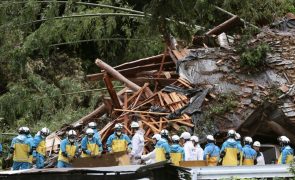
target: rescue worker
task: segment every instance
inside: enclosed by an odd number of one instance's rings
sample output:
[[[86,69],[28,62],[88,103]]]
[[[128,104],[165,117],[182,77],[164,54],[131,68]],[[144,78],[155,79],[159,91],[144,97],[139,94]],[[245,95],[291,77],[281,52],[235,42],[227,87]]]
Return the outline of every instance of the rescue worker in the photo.
[[[95,134],[94,133],[94,137],[98,139],[100,141],[101,141],[101,137],[99,131],[97,129],[97,123],[95,122],[92,122],[88,123],[88,128],[89,128],[93,129]]]
[[[46,141],[45,143],[46,138],[50,133],[50,132],[48,128],[44,127],[36,134],[33,140],[33,150],[35,151],[36,165],[37,168],[40,169],[44,168],[44,164],[46,155]]]
[[[259,150],[261,146],[261,145],[259,141],[255,141],[253,144],[253,147],[256,152],[257,156],[256,157],[255,163],[253,164],[258,165],[265,165],[265,161],[263,153],[259,151]]]
[[[227,140],[224,142],[220,151],[220,159],[219,164],[221,164],[224,166],[237,166],[240,160],[240,156],[241,150],[240,152],[238,144],[235,139],[235,134],[236,134],[234,130],[229,130],[227,136]]]
[[[199,144],[199,138],[196,136],[191,136],[190,140],[191,140],[194,146],[193,155],[193,160],[203,160],[204,151]]]
[[[131,164],[135,165],[137,164],[139,165],[140,163],[140,159],[143,153],[144,147],[144,130],[140,128],[139,124],[140,123],[133,121],[130,126],[131,126],[131,129],[134,134],[131,141],[132,146],[132,150],[130,154],[131,160]]]
[[[11,155],[7,158],[10,159],[12,154],[13,154],[13,167],[12,165],[13,170],[18,170],[29,169],[29,156],[31,153],[31,144],[27,139],[27,137],[25,133],[25,129],[24,127],[20,127],[18,131],[19,135],[12,140],[10,148],[10,153]]]
[[[278,161],[278,164],[291,164],[293,161],[294,156],[294,152],[293,148],[290,147],[290,142],[289,138],[285,136],[281,136],[279,139],[279,140],[281,147],[281,154]]]
[[[185,155],[183,147],[182,148],[179,144],[180,138],[178,135],[173,135],[172,138],[172,143],[173,143],[170,147],[171,151],[170,153],[171,161],[174,165],[178,166],[180,165],[180,161],[184,161]]]
[[[156,149],[155,149],[149,153],[145,155],[143,155],[141,156],[141,160],[145,161],[145,164],[152,164],[156,162]],[[155,147],[157,143],[160,139],[161,141],[161,135],[159,134],[154,134],[152,138],[153,144]]]
[[[160,135],[161,133],[161,138],[167,140],[165,141],[169,142],[169,134],[168,130],[164,129],[162,131],[161,129]]]
[[[31,147],[32,147],[31,151],[33,151],[33,142],[34,140],[31,134],[30,133],[30,129],[28,127],[24,127],[25,133],[27,137],[27,141],[29,141]],[[32,168],[33,166],[33,157],[34,159],[33,154],[33,152],[31,152],[29,158],[29,162],[28,160],[29,164],[29,168]]]
[[[193,154],[194,150],[194,146],[192,142],[193,141],[190,141],[191,136],[189,132],[183,132],[180,137],[182,139],[183,145],[185,156],[184,160],[187,161],[194,160]]]
[[[114,128],[115,130],[115,132],[111,135],[108,137],[107,142],[106,144],[110,153],[126,151],[129,153],[130,153],[132,148],[130,139],[127,135],[122,133],[122,130],[123,126],[121,123],[117,123]]]
[[[67,138],[63,139],[60,144],[60,149],[59,153],[58,158],[57,168],[67,168],[71,167],[71,162],[78,152],[78,145],[76,141],[77,134],[74,130],[70,130],[67,134]]]
[[[89,128],[86,131],[86,136],[84,136],[81,142],[81,146],[82,152],[81,156],[82,158],[87,157],[96,157],[94,156],[100,157],[103,149],[101,141],[95,137],[94,138],[95,133],[93,129]]]
[[[235,137],[236,142],[237,140],[239,150],[240,150],[241,153],[243,148],[243,146],[242,148],[241,139],[241,135],[240,134],[236,132]]]
[[[157,137],[152,137],[153,141],[157,141],[153,143],[157,144],[155,146],[155,158],[156,162],[164,161],[166,160],[170,160],[170,147],[166,139],[165,139],[161,137],[159,138],[157,134]]]
[[[219,147],[215,145],[215,140],[213,136],[211,135],[207,135],[206,140],[207,138],[207,143],[204,150],[204,154],[203,159],[207,161],[208,162],[208,166],[217,166],[218,161],[219,157],[220,148]]]
[[[255,150],[251,147],[251,145],[253,141],[251,137],[245,137],[244,140],[244,144],[245,144],[243,148],[242,155],[243,153],[242,158],[242,165],[248,165],[246,166],[253,165],[254,165],[254,160],[255,160],[257,155]]]

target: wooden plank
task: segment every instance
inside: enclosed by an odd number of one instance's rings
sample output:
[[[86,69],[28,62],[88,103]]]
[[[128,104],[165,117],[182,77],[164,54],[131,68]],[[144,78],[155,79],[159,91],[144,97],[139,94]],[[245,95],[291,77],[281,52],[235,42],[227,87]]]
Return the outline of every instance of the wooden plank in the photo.
[[[162,129],[164,128],[162,128],[163,126],[163,120],[164,119],[160,118],[160,123],[159,128]]]
[[[164,100],[168,105],[172,103],[171,99],[170,99],[169,95],[168,95],[165,93],[160,92],[160,93]],[[171,106],[167,106],[169,107],[171,111],[175,111],[175,109]]]
[[[144,89],[145,88],[150,84],[146,83],[145,84],[145,85],[137,91],[129,98],[128,98],[127,102],[129,102],[140,94]]]
[[[130,129],[128,128],[128,124],[124,124],[124,128],[130,136],[131,134],[132,136],[132,133]]]
[[[177,80],[179,82],[186,87],[191,88],[192,88],[190,85],[185,82],[180,78]]]
[[[207,161],[201,160],[203,161],[199,160],[201,161],[180,161],[180,166],[183,167],[201,167],[208,166]]]
[[[110,97],[104,97],[103,100],[104,104],[108,114],[111,114],[112,112],[113,107],[112,106],[112,101]]]
[[[130,110],[118,109],[114,109],[114,111],[125,112],[141,113],[145,114],[149,114],[162,115],[167,115],[170,113],[164,113],[156,112],[142,111]]]
[[[215,27],[206,33],[207,36],[212,35],[218,35],[224,32],[225,32],[235,26],[240,22],[240,18],[238,16],[234,16],[224,22]]]
[[[132,107],[130,109],[134,108],[137,104],[139,99],[140,99],[141,96],[143,92],[143,89],[138,95],[137,97],[131,106]]]
[[[73,167],[106,167],[122,165],[130,165],[130,160],[129,155],[125,152],[115,152],[117,153],[109,154],[102,154],[102,156],[100,157],[93,157],[81,158],[73,159],[72,164]]]
[[[161,106],[165,106],[163,102],[162,95],[161,97],[160,93],[157,93],[158,97],[159,97],[160,103]]]
[[[151,123],[155,124],[158,128],[160,130],[163,128],[160,128],[159,121],[157,121],[154,119],[150,117],[149,119],[151,120]]]
[[[172,50],[172,51],[174,55],[177,59],[178,60],[184,59],[183,58],[183,56],[179,50]]]
[[[175,121],[175,122],[185,125],[189,127],[194,127],[194,124],[187,122],[183,120],[178,120],[180,121]]]
[[[149,126],[154,133],[160,133],[160,130],[156,128],[156,127],[151,124],[147,123],[149,122],[143,121],[142,121],[145,125]]]
[[[112,81],[111,83],[109,76],[107,76],[109,75],[105,73],[103,80],[104,80],[106,87],[112,100],[113,104],[113,105],[115,108],[119,108],[120,109],[121,107],[118,97],[113,87]]]
[[[160,63],[164,55],[165,54],[158,54],[160,55],[153,56],[146,58],[140,59],[133,61],[129,61],[131,62],[124,63],[115,67],[116,70],[126,69],[127,68],[139,66],[145,65],[153,63]],[[171,57],[170,59],[169,55],[166,55],[166,57],[164,57],[171,61]]]
[[[181,101],[178,97],[176,93],[177,92],[171,92],[173,93],[169,93],[169,95],[173,101],[175,103],[172,105],[178,109],[179,109],[183,106],[180,104]]]
[[[95,64],[96,62],[96,65],[100,67],[102,69],[103,69],[109,74],[113,77],[122,82],[126,84],[126,86],[133,90],[133,91],[137,91],[141,88],[140,87],[129,80],[117,71],[112,67],[101,60],[100,59],[96,59]]]

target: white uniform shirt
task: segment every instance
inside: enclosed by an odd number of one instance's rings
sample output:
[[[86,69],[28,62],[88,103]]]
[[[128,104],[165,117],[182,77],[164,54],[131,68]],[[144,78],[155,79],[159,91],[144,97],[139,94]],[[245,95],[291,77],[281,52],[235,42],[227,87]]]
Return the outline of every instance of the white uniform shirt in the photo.
[[[262,154],[258,157],[257,158],[257,164],[255,165],[265,165],[265,162],[264,157],[262,152],[259,153]]]
[[[145,164],[151,164],[156,162],[156,153],[155,149],[146,155],[142,155],[141,158],[141,159],[145,161]]]
[[[140,129],[139,129],[132,138],[131,145],[132,143],[132,150],[130,154],[134,157],[141,157],[142,153],[143,155],[144,145],[144,131]]]
[[[198,143],[195,147],[194,147],[192,160],[203,160],[203,157],[204,151],[200,146]]]
[[[188,141],[184,143],[184,149],[185,157],[185,161],[188,161],[193,160],[194,145],[193,145],[192,141]]]

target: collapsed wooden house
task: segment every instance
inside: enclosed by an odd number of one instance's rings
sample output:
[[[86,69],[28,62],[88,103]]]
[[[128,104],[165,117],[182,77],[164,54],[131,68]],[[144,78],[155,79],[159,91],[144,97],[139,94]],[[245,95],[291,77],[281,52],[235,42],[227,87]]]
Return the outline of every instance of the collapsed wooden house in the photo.
[[[272,51],[267,55],[265,68],[261,71],[256,73],[246,73],[239,63],[239,56],[234,49],[229,46],[208,48],[208,47],[173,50],[169,48],[162,54],[122,64],[113,68],[100,60],[95,61],[102,71],[98,74],[88,75],[86,79],[95,81],[103,80],[108,90],[109,97],[104,97],[102,104],[93,111],[73,124],[54,133],[47,139],[63,136],[66,130],[73,127],[80,131],[86,128],[88,122],[93,121],[99,122],[101,118],[105,114],[112,119],[100,132],[103,142],[112,133],[114,124],[122,121],[126,133],[130,136],[131,132],[129,125],[132,120],[140,120],[145,131],[146,152],[151,151],[151,136],[155,133],[159,133],[161,129],[166,128],[173,134],[178,134],[182,131],[187,130],[198,135],[203,141],[206,134],[214,134],[220,143],[228,129],[236,129],[243,135],[248,135],[264,143],[275,143],[278,135],[287,135],[295,144],[295,135],[292,130],[295,126],[295,56],[293,52],[295,48],[294,32],[284,32],[266,28],[250,42],[253,46],[261,42],[267,43]],[[126,87],[117,92],[113,88],[112,81],[121,81]],[[57,147],[54,142],[47,147]]]

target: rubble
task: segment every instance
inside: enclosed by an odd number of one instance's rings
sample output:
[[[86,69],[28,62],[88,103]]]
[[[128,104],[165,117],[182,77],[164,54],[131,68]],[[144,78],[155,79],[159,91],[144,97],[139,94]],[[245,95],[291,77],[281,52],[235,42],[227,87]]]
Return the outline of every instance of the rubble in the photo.
[[[168,129],[173,134],[178,134],[184,130],[196,133],[202,141],[207,133],[216,135],[219,143],[228,129],[236,129],[243,135],[255,136],[266,141],[273,139],[287,132],[292,142],[295,143],[295,134],[291,132],[295,125],[295,97],[294,93],[295,73],[294,69],[295,65],[295,35],[289,32],[283,32],[276,29],[264,28],[249,44],[267,43],[271,49],[266,58],[267,66],[263,71],[251,74],[244,72],[239,63],[239,56],[233,48],[208,47],[204,48],[174,50],[168,49],[167,53],[122,64],[113,68],[98,59],[95,63],[102,69],[101,73],[86,76],[88,80],[103,80],[108,90],[110,98],[104,100],[103,104],[89,114],[73,124],[81,133],[90,121],[98,121],[106,113],[112,120],[100,132],[103,142],[105,142],[108,136],[112,133],[114,124],[120,122],[124,124],[125,133],[132,135],[129,125],[132,120],[138,120],[145,131],[145,153],[152,151],[151,137],[154,133],[158,133],[164,128]],[[122,81],[127,86],[118,92],[113,91],[112,80]],[[55,136],[62,136],[67,128],[57,131]]]

